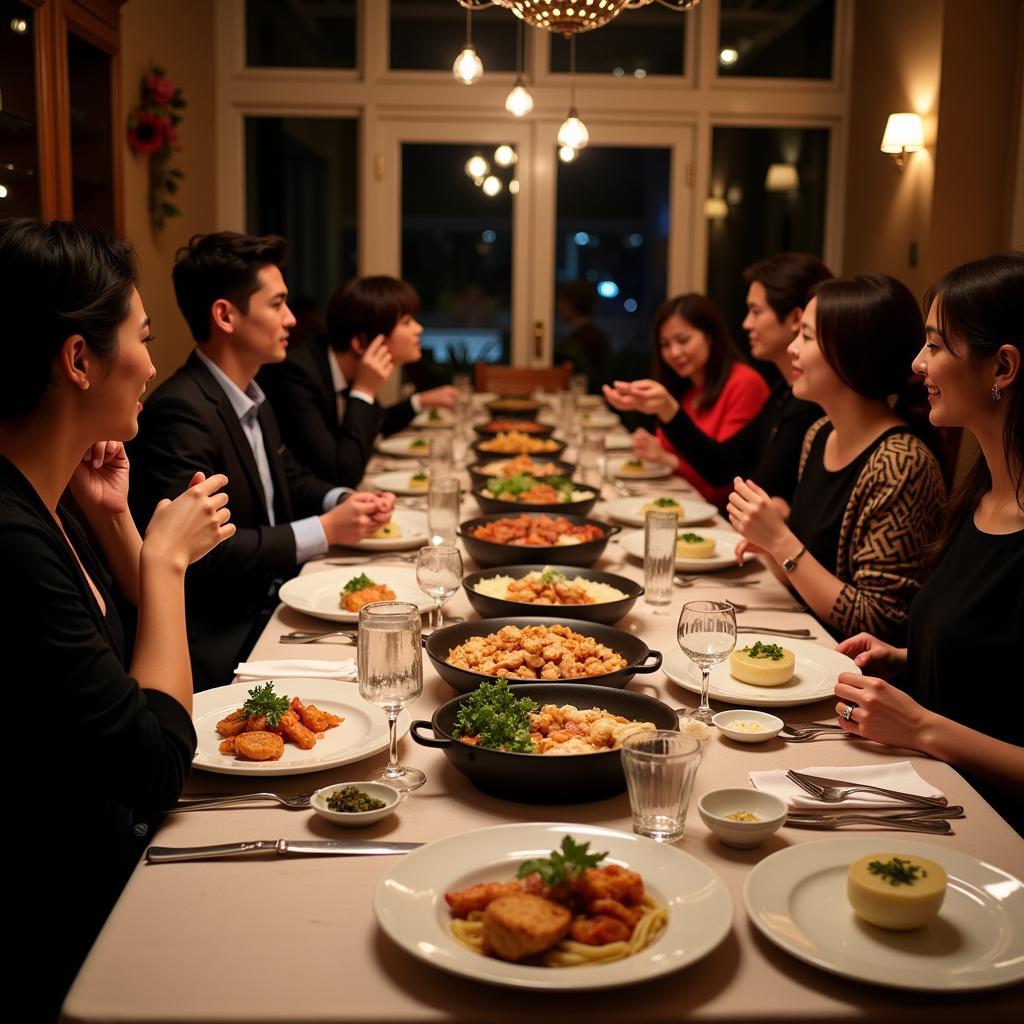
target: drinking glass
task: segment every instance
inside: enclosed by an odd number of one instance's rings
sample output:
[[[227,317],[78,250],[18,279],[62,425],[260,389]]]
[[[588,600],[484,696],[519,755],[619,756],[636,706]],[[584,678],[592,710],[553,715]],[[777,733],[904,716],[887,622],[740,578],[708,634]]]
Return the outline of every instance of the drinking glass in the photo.
[[[458,590],[462,582],[463,566],[461,555],[457,547],[450,545],[429,545],[420,550],[417,557],[416,570],[417,581],[421,590],[435,601],[435,609],[432,624],[435,629],[440,629],[443,624],[442,606],[447,599]]]
[[[621,756],[628,789],[634,832],[661,842],[673,842],[683,837],[687,810],[692,788],[701,757],[699,742],[692,737],[673,730],[651,730],[632,734],[623,742]]]
[[[570,390],[577,398],[588,393],[589,383],[588,375],[584,373],[571,374],[570,381]]]
[[[700,705],[692,717],[710,726],[713,713],[708,701],[710,670],[714,665],[727,659],[735,648],[736,640],[736,627],[735,610],[729,602],[706,601],[696,601],[683,604],[677,628],[677,639],[683,653],[701,669],[702,677]]]
[[[423,785],[426,779],[422,771],[398,763],[396,722],[401,710],[421,695],[423,687],[420,613],[416,603],[394,601],[371,603],[360,609],[357,648],[358,684],[360,697],[386,711],[389,728],[389,760],[387,766],[366,777],[367,781],[381,782],[403,791],[411,791]]]
[[[645,515],[644,582],[644,600],[654,614],[668,614],[671,600],[675,562],[676,535],[678,528],[678,520],[674,511],[660,510],[648,510]]]
[[[470,374],[460,373],[452,375],[452,385],[459,394],[460,399],[464,398],[467,404],[472,394],[472,379]]]
[[[450,478],[452,474],[453,458],[453,441],[451,431],[437,430],[429,439],[428,469],[431,481],[441,480]]]
[[[442,544],[453,546],[456,542],[460,505],[460,481],[453,477],[443,478],[437,477],[431,472],[428,488],[428,532],[432,546]]]
[[[588,430],[583,432],[582,440],[580,444],[577,462],[579,471],[579,478],[581,483],[596,490],[600,494],[603,481],[603,472],[602,461],[604,454],[604,434],[599,431]]]

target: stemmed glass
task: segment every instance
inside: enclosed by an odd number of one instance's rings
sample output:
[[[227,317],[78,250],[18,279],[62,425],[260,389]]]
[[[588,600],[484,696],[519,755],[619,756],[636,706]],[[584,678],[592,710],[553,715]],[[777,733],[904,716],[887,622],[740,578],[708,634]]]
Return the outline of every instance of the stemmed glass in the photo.
[[[383,709],[387,715],[389,730],[389,760],[387,766],[366,777],[367,781],[381,782],[402,791],[411,791],[423,785],[427,779],[423,771],[398,764],[396,720],[402,709],[421,695],[423,686],[420,613],[416,603],[394,601],[370,603],[361,609],[359,615],[357,657],[359,694],[363,699]]]
[[[736,627],[735,610],[729,602],[707,601],[693,601],[683,605],[677,627],[677,639],[683,653],[701,669],[702,677],[700,705],[692,717],[710,726],[713,713],[708,700],[711,668],[729,657],[736,645]]]
[[[417,581],[421,590],[434,599],[435,607],[432,624],[434,629],[440,629],[443,624],[442,606],[449,597],[457,591],[462,582],[463,566],[461,555],[458,548],[452,545],[442,544],[428,546],[420,549],[417,557],[416,570]]]

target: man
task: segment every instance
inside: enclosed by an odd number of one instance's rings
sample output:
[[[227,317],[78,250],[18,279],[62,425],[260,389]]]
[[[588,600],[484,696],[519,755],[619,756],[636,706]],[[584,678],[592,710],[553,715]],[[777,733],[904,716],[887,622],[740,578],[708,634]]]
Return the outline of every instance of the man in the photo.
[[[190,568],[186,584],[186,611],[194,680],[198,690],[229,683],[237,660],[248,652],[276,596],[275,580],[294,574],[296,567],[334,544],[353,544],[391,519],[393,495],[352,493],[312,474],[294,458],[282,442],[276,419],[254,377],[262,365],[283,360],[294,318],[287,304],[287,290],[281,270],[286,258],[287,243],[277,236],[255,237],[227,232],[195,237],[177,255],[173,273],[176,298],[197,345],[185,364],[151,396],[140,417],[140,432],[129,449],[132,466],[132,511],[142,530],[158,502],[181,492],[196,471],[227,474],[235,535],[216,550],[216,556]]]

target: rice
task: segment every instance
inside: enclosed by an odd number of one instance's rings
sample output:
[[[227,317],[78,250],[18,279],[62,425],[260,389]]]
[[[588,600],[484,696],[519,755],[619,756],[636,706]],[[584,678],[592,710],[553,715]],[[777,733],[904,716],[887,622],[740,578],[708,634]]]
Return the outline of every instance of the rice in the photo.
[[[625,599],[627,594],[608,584],[578,577],[569,582],[579,583],[587,595],[596,603],[608,603]],[[488,579],[484,579],[475,584],[474,589],[477,593],[500,600],[509,600],[507,594],[509,585],[516,581],[512,576],[500,575]],[[531,573],[526,579],[539,578],[539,573]],[[516,602],[527,604],[536,602]]]

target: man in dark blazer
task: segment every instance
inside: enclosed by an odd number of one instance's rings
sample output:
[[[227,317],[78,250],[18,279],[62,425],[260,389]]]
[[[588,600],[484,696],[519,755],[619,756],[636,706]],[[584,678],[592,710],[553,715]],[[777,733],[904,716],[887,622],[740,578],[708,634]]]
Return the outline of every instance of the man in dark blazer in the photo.
[[[226,473],[236,535],[219,547],[215,561],[208,558],[190,568],[186,582],[186,609],[194,680],[197,690],[228,683],[238,660],[248,653],[263,618],[275,598],[275,581],[293,574],[300,563],[338,543],[352,545],[390,519],[393,495],[351,493],[327,479],[319,478],[295,459],[284,444],[273,411],[253,378],[263,364],[284,359],[289,329],[294,324],[281,271],[287,244],[275,236],[257,238],[227,232],[193,238],[178,254],[173,272],[177,301],[199,346],[180,369],[153,393],[140,416],[140,431],[128,449],[132,467],[131,506],[141,530],[158,502],[181,492],[196,471]]]

